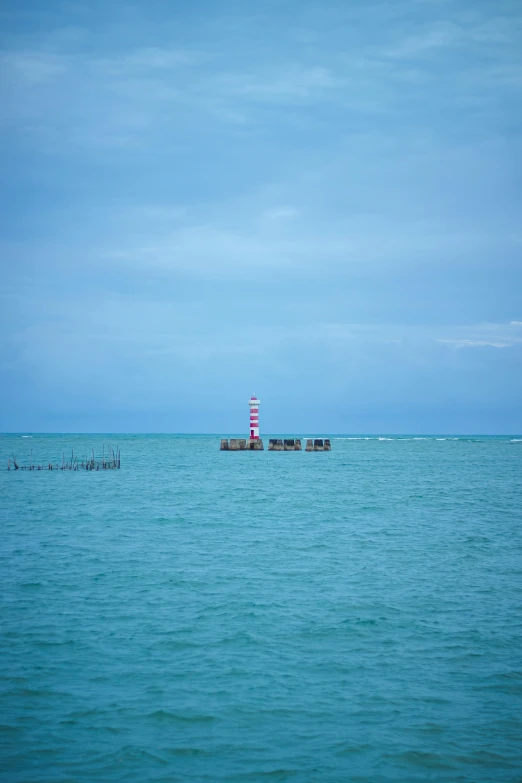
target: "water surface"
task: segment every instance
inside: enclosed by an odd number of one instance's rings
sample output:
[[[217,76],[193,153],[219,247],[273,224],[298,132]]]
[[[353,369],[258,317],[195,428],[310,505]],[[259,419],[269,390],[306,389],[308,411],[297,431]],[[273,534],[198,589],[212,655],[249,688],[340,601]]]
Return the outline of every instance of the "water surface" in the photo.
[[[148,781],[235,783],[274,781],[310,782],[521,781],[522,693],[522,440],[513,438],[333,439],[331,453],[219,452],[219,436],[40,436],[0,435],[0,494],[2,609],[0,617],[1,700],[0,753],[3,780],[9,783]],[[7,460],[14,450],[20,461],[62,461],[62,452],[87,454],[110,442],[121,447],[122,469],[108,472],[6,472]]]

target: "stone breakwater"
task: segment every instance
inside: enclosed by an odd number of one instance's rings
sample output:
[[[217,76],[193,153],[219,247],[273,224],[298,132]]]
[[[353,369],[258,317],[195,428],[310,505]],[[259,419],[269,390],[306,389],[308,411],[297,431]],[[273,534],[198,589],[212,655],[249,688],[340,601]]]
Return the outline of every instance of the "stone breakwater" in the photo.
[[[232,438],[230,439],[221,439],[220,450],[236,451],[241,450],[264,450],[263,439],[250,439]],[[282,439],[270,438],[268,446],[268,451],[302,451],[302,444],[301,439],[297,438]],[[316,451],[331,451],[331,443],[330,439],[307,439],[305,449],[307,452]]]
[[[270,439],[268,449],[270,451],[302,451],[302,446],[301,439]],[[331,451],[331,443],[330,439],[307,439],[306,444],[305,451]]]
[[[273,451],[302,451],[301,440],[299,439],[270,439],[269,442],[268,450]]]
[[[263,450],[264,447],[262,439],[244,439],[233,438],[229,439],[221,439],[220,450],[228,450],[232,451],[243,450]]]
[[[307,439],[305,451],[309,452],[310,451],[331,451],[331,443],[330,439]]]

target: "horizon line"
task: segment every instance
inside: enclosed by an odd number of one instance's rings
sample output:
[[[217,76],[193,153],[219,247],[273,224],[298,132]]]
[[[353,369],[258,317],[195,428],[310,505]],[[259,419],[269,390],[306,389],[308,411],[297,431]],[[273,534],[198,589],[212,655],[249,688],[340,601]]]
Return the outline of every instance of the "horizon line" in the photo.
[[[246,437],[244,433],[234,433],[225,435],[221,432],[180,432],[158,431],[72,431],[54,431],[18,430],[16,431],[1,431],[0,436],[10,436],[14,435],[27,436],[71,435],[94,436],[175,436],[218,437]],[[309,432],[310,437],[330,436],[355,437],[440,437],[511,437],[522,436],[521,432],[502,432],[492,433],[470,432],[392,432],[379,431],[373,432],[368,431],[360,432]],[[278,432],[266,432],[265,437],[280,436],[291,432],[282,433]]]

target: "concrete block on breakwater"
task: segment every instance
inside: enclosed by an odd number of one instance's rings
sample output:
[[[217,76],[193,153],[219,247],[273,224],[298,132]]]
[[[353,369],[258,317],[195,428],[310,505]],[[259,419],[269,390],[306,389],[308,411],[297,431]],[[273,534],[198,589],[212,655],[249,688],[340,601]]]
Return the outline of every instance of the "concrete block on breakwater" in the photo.
[[[331,451],[331,443],[330,439],[307,439],[305,451],[309,452],[314,451]]]
[[[301,440],[292,438],[293,439],[270,439],[269,444],[268,450],[273,451],[302,451]]]
[[[242,450],[263,450],[264,448],[262,439],[244,439],[233,438],[229,439],[221,439],[220,450],[229,450],[233,451]]]

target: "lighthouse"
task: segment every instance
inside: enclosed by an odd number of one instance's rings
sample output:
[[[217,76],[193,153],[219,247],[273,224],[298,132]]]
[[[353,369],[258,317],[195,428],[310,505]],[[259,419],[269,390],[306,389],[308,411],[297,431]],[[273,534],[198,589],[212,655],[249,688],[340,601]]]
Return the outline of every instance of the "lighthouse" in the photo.
[[[253,395],[249,401],[250,413],[250,440],[259,440],[259,407],[260,401]]]

